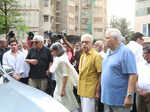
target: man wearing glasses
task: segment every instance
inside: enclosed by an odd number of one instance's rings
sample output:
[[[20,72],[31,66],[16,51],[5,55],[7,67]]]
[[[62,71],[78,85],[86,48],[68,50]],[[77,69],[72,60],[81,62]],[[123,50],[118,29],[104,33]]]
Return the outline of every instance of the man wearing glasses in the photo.
[[[43,37],[39,35],[35,35],[33,39],[33,42],[35,45],[36,46],[30,49],[28,54],[26,58],[26,62],[30,64],[29,81],[29,85],[31,85],[31,86],[39,89],[46,92],[47,88],[47,77],[49,73],[49,68],[52,62],[53,62],[53,58],[50,52],[50,50],[43,45],[44,41],[44,38]]]
[[[79,75],[78,90],[78,94],[81,98],[81,104],[82,112],[95,112],[95,100],[99,100],[100,94],[100,82],[99,84],[101,72],[102,57],[100,56],[99,56],[98,52],[95,51],[92,47],[93,41],[93,37],[89,34],[84,34],[81,38],[82,48],[83,52],[80,58],[79,69]]]

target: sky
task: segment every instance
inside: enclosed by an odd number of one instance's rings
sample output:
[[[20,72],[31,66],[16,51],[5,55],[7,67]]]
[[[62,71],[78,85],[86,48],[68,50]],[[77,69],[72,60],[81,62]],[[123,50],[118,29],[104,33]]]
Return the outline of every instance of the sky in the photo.
[[[119,17],[123,17],[127,19],[127,20],[130,24],[130,28],[134,29],[135,19],[135,0],[107,0],[108,5],[107,3],[107,5],[108,9],[107,7],[108,11],[108,22],[113,15]]]

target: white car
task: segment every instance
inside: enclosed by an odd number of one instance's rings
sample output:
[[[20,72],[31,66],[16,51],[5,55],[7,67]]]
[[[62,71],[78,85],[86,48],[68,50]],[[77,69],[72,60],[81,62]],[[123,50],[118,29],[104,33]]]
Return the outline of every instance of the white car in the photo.
[[[2,67],[4,68],[0,68],[0,112],[69,112],[64,106],[52,98],[52,97],[45,93],[35,88],[33,88],[22,83],[18,81],[17,81],[9,75],[7,75],[11,73],[11,69],[8,67]]]

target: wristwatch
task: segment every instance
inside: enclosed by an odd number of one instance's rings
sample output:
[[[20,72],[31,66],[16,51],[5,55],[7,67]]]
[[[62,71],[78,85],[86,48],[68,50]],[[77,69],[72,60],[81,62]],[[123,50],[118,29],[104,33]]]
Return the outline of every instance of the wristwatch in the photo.
[[[132,98],[134,96],[131,94],[127,94],[128,99],[129,98]]]

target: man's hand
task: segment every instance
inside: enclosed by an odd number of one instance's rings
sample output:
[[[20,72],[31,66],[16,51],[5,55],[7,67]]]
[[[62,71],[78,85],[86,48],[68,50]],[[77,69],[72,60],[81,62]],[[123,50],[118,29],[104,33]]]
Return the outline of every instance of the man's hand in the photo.
[[[26,62],[30,64],[37,65],[38,64],[38,60],[36,59],[26,59]]]
[[[100,91],[96,92],[95,99],[97,101],[101,100],[100,99],[100,92],[98,92]]]
[[[132,102],[132,97],[130,98],[127,97],[129,96],[126,96],[124,102],[124,106],[129,107],[131,107],[133,103]]]
[[[141,92],[139,94],[142,96],[146,97],[150,95],[150,92],[145,90],[141,90]]]
[[[20,75],[13,75],[12,77],[16,79],[16,80],[20,80],[21,79]]]
[[[60,97],[61,95],[61,97],[65,96],[65,90],[62,90],[61,93]]]
[[[67,40],[65,36],[63,35],[62,34],[62,38],[65,42]]]
[[[50,76],[50,73],[48,69],[46,72],[46,76]]]

